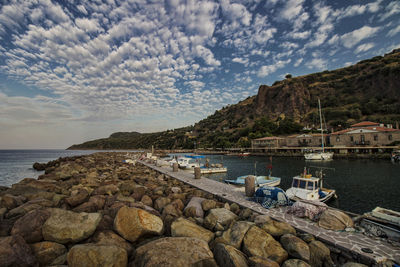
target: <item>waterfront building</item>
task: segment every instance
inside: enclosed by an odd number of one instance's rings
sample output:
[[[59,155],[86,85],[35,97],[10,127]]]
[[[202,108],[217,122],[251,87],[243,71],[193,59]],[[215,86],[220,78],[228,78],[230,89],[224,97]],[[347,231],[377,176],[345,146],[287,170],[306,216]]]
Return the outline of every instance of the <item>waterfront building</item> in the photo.
[[[251,143],[253,149],[262,148],[278,148],[284,146],[286,146],[286,142],[285,138],[273,136],[271,137],[266,137],[255,139],[252,140]]]
[[[352,147],[363,146],[383,146],[391,144],[397,141],[400,142],[400,129],[393,129],[392,125],[387,125],[386,127],[382,124],[368,121],[364,121],[359,123],[353,124],[350,128],[343,130],[331,133],[330,140],[331,145],[336,146]]]
[[[306,133],[302,134],[297,134],[286,137],[286,142],[288,147],[320,147],[322,142],[320,133],[316,134],[309,133]],[[329,136],[328,134],[324,134],[324,144],[327,145],[329,144]]]

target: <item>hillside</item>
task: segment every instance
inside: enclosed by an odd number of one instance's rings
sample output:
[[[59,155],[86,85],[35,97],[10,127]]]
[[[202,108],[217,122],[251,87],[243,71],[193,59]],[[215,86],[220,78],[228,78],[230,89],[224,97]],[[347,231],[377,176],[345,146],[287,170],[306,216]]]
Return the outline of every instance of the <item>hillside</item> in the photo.
[[[108,138],[94,140],[70,147],[70,149],[108,149],[149,148],[152,144],[158,148],[170,149],[176,148],[211,147],[249,146],[250,139],[271,135],[282,135],[298,132],[305,126],[318,127],[317,99],[320,98],[325,120],[328,128],[336,130],[347,126],[357,121],[364,120],[376,121],[394,124],[400,120],[400,59],[400,48],[388,54],[361,61],[355,65],[331,71],[326,71],[293,78],[289,76],[284,80],[275,82],[272,86],[261,85],[256,96],[250,97],[236,104],[225,107],[192,126],[163,132],[141,134],[136,132],[128,133],[114,133]]]

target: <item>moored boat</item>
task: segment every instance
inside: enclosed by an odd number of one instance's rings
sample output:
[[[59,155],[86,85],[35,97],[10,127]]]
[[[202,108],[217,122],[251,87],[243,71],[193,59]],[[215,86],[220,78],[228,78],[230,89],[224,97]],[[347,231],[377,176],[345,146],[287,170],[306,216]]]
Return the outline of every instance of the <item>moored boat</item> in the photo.
[[[394,150],[391,155],[391,158],[392,162],[400,162],[400,150]]]
[[[280,177],[266,176],[265,176],[244,175],[238,177],[234,180],[225,180],[226,183],[235,185],[240,186],[244,188],[246,178],[250,176],[254,177],[255,183],[255,184],[257,187],[264,186],[276,186],[280,184],[281,179]]]
[[[295,201],[300,200],[314,200],[322,202],[326,202],[334,196],[335,196],[336,190],[332,189],[323,188],[322,179],[323,174],[321,170],[320,174],[320,178],[312,177],[312,175],[307,173],[306,167],[303,173],[299,175],[293,177],[292,185],[286,192],[289,198]]]
[[[400,242],[400,212],[395,211],[379,207],[377,207],[370,212],[364,214],[360,222],[360,226],[361,226],[365,229],[367,233],[378,237],[387,238],[396,242]]]

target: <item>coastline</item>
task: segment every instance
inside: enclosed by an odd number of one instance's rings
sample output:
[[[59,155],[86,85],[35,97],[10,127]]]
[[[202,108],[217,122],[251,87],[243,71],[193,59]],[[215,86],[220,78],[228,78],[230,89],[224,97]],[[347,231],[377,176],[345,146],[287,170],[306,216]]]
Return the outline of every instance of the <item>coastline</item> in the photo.
[[[251,265],[257,262],[276,266],[296,260],[313,265],[324,264],[341,264],[358,260],[336,248],[318,241],[318,237],[305,234],[295,229],[287,223],[278,221],[208,192],[176,179],[139,163],[133,164],[123,162],[128,157],[136,161],[140,153],[100,152],[95,154],[62,158],[42,165],[46,172],[37,179],[26,178],[8,188],[0,188],[1,231],[0,248],[14,247],[7,260],[17,265],[29,264],[34,265],[38,262],[42,265],[68,264],[73,266],[85,263],[93,265],[90,258],[86,257],[87,253],[93,254],[100,260],[111,261],[119,266],[130,264],[137,266],[145,266],[144,259],[154,261],[159,257],[168,262],[177,260],[187,265],[202,264],[209,266],[217,266],[223,264],[226,259],[235,260]],[[305,256],[296,256],[291,251],[290,244],[301,244]],[[182,243],[191,253],[171,254],[168,248],[180,248]],[[240,230],[240,243],[232,233],[233,229]],[[267,240],[274,243],[275,249],[263,246]],[[201,257],[193,258],[195,252]],[[317,256],[323,249],[324,255]],[[18,257],[22,252],[24,259]],[[151,244],[151,250],[145,243]],[[106,260],[101,255],[108,255]]]

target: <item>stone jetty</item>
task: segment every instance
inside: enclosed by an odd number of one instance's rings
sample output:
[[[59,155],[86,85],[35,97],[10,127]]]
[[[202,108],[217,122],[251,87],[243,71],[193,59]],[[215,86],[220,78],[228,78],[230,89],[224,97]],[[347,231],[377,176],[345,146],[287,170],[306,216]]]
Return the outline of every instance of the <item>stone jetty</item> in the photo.
[[[64,158],[44,164],[35,164],[35,167],[46,172],[37,179],[26,178],[10,187],[0,187],[0,266],[222,266],[366,266],[360,263],[355,263],[350,255],[346,255],[324,243],[319,241],[313,236],[300,231],[287,223],[278,221],[232,202],[226,201],[211,193],[202,190],[139,163],[134,164],[123,162],[126,158],[134,159],[140,155],[132,153],[113,153],[112,152]],[[392,266],[389,261],[380,265]]]

